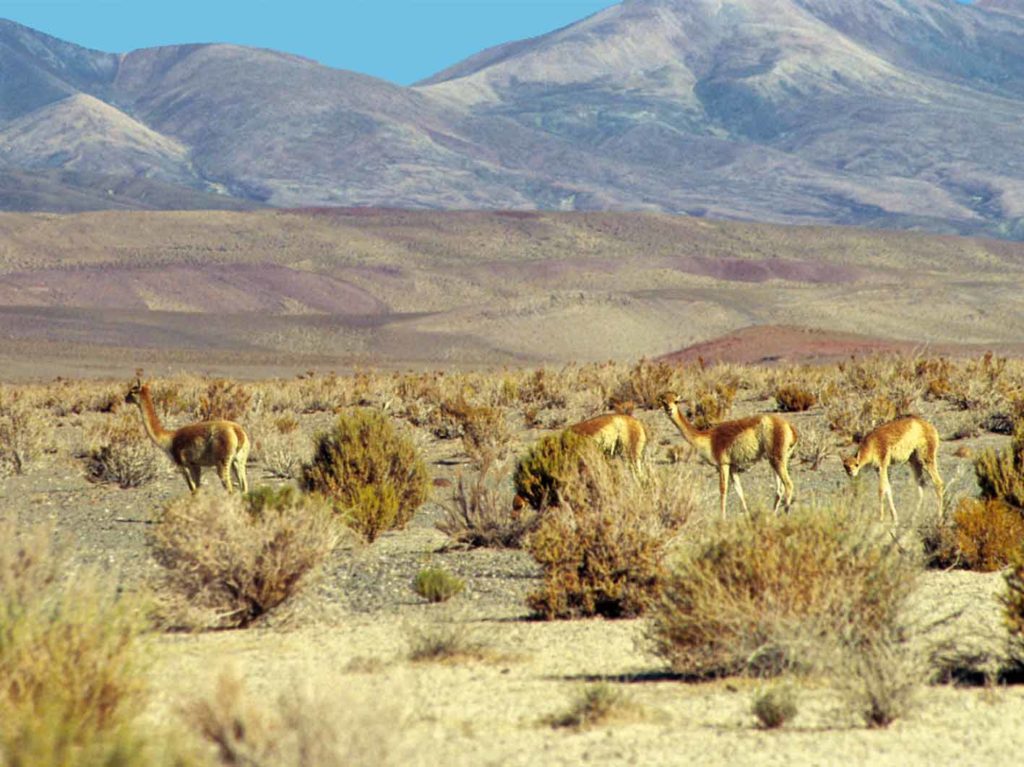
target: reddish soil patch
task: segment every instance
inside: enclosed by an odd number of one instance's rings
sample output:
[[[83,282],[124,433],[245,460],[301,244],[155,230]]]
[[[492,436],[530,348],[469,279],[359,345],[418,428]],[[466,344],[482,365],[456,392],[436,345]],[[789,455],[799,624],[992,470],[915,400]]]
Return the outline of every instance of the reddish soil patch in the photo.
[[[1003,344],[987,346],[975,344],[926,344],[904,340],[876,338],[864,335],[790,326],[764,325],[743,328],[723,336],[708,340],[662,356],[659,360],[672,363],[694,362],[700,360],[708,362],[759,363],[784,362],[830,362],[850,357],[885,353],[966,356],[978,355],[988,351],[1017,354],[1024,353],[1024,344]]]
[[[832,284],[852,282],[864,276],[863,270],[832,263],[776,258],[754,260],[739,258],[713,258],[698,256],[685,256],[674,260],[671,267],[683,272],[705,276],[726,281],[749,282],[763,282],[773,279],[819,284]]]

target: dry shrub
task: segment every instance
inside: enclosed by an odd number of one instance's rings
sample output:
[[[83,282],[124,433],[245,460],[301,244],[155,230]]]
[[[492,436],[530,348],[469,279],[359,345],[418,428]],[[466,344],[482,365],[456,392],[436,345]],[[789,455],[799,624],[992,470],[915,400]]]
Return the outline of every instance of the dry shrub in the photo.
[[[311,449],[310,440],[301,433],[298,419],[291,412],[257,419],[249,426],[254,448],[250,458],[259,462],[269,476],[285,479],[292,479],[298,476],[304,461],[308,460]]]
[[[1012,566],[1005,574],[1007,589],[1001,600],[1004,611],[1004,619],[1010,635],[1010,649],[1016,663],[1020,666],[1024,666],[1024,549],[1021,549],[1013,560]]]
[[[826,460],[837,453],[837,447],[833,435],[828,431],[814,424],[808,424],[801,427],[797,449],[797,455],[800,462],[806,465],[812,470],[817,471]]]
[[[310,681],[322,677],[321,670],[312,670],[288,686],[287,691],[269,699],[248,691],[235,671],[221,671],[212,691],[188,704],[183,711],[187,723],[212,749],[215,763],[229,767],[274,767],[279,764],[298,767],[366,767],[389,763],[395,732],[403,717],[371,700],[360,700],[344,691],[346,686],[339,680],[332,685]]]
[[[707,429],[727,419],[731,412],[736,393],[736,387],[728,383],[720,382],[711,387],[701,387],[692,398],[687,397],[687,407],[689,419],[699,429]]]
[[[855,443],[861,441],[866,434],[883,423],[890,421],[903,414],[892,400],[883,394],[862,398],[852,394],[848,397],[838,397],[830,400],[825,410],[826,420],[831,430],[846,437]]]
[[[622,402],[631,401],[640,407],[649,408],[657,407],[659,398],[665,391],[676,391],[680,389],[680,367],[659,362],[653,362],[642,357],[629,372],[626,380],[622,382],[612,395],[612,399]]]
[[[759,725],[762,729],[777,729],[793,719],[798,714],[797,697],[794,687],[790,684],[777,684],[758,690],[755,694],[752,701],[751,712],[757,720]]]
[[[621,690],[605,682],[585,687],[576,697],[564,713],[545,717],[544,722],[554,728],[567,728],[577,731],[581,731],[602,725],[619,718],[633,718],[639,709]]]
[[[854,626],[867,637],[894,625],[898,612],[913,586],[919,565],[902,552],[896,542],[876,531],[856,513],[816,509],[780,516],[762,514],[725,521],[711,529],[705,539],[688,547],[672,564],[648,627],[648,638],[655,652],[668,661],[675,672],[700,676],[746,672],[772,674],[808,663],[807,653],[822,641]]]
[[[815,394],[795,384],[788,384],[777,389],[774,396],[779,410],[786,412],[804,412],[817,405],[817,398]]]
[[[408,659],[416,663],[455,663],[459,662],[492,660],[499,657],[495,650],[479,637],[464,623],[429,623],[421,627],[407,626],[406,631],[409,648]]]
[[[52,442],[50,424],[21,392],[15,391],[0,398],[0,474],[8,472],[20,474],[45,451]]]
[[[243,628],[294,595],[318,574],[339,540],[338,527],[328,506],[315,496],[305,496],[287,487],[278,490],[262,489],[245,497],[202,494],[183,498],[169,504],[148,541],[155,559],[162,569],[157,585],[165,604],[165,623],[190,628]]]
[[[437,523],[437,528],[459,543],[474,547],[519,548],[523,538],[536,522],[536,511],[527,505],[516,509],[507,472],[499,470],[498,477],[491,478],[490,473],[495,464],[486,460],[474,477],[468,481],[460,474],[452,493],[451,502],[444,507],[444,518]]]
[[[663,578],[665,553],[671,538],[686,524],[695,507],[689,476],[676,472],[640,477],[621,462],[609,461],[600,449],[590,443],[582,453],[575,474],[565,477],[558,504],[542,510],[537,526],[526,538],[526,548],[542,569],[544,583],[528,596],[528,605],[546,619],[592,616],[629,617],[641,614],[657,596]]]
[[[925,666],[913,651],[909,642],[892,627],[868,635],[856,630],[841,640],[841,651],[833,670],[833,679],[840,693],[857,716],[870,728],[886,728],[897,719],[905,716],[916,702],[917,695],[927,676]]]
[[[1020,509],[1024,509],[1024,421],[1017,426],[1011,446],[1000,450],[988,449],[982,452],[975,461],[975,471],[982,498],[1000,500]]]
[[[466,401],[465,397],[460,395],[457,399],[444,401],[440,409],[443,419],[443,424],[441,430],[435,429],[435,435],[443,437],[448,436],[460,436],[465,450],[472,462],[479,466],[489,457],[500,460],[507,455],[511,441],[512,431],[503,410],[498,407],[473,405]]]
[[[67,566],[51,549],[52,529],[41,525],[19,534],[13,520],[0,524],[0,761],[6,764],[79,764],[134,745],[141,749],[141,738],[130,737],[126,729],[143,705],[139,645],[139,637],[145,626],[143,610],[137,598],[118,594],[112,584],[103,583],[95,572],[75,573],[73,578],[66,578]]]
[[[209,383],[204,393],[200,396],[197,415],[200,421],[215,420],[241,421],[248,412],[253,400],[253,393],[248,387],[223,379],[218,379]]]
[[[137,415],[123,408],[119,414],[106,419],[92,431],[85,457],[87,477],[90,481],[115,484],[123,488],[139,487],[156,479],[158,472],[159,450],[150,442]]]
[[[386,530],[403,528],[428,497],[430,481],[426,465],[409,438],[396,432],[391,422],[381,412],[362,409],[340,415],[332,430],[317,435],[315,452],[310,462],[303,465],[301,481],[304,488],[327,496],[348,525],[370,543]]]
[[[1020,511],[999,500],[962,499],[953,517],[953,536],[955,548],[960,560],[970,569],[985,572],[1000,570],[1012,561],[1024,542],[1024,518]]]

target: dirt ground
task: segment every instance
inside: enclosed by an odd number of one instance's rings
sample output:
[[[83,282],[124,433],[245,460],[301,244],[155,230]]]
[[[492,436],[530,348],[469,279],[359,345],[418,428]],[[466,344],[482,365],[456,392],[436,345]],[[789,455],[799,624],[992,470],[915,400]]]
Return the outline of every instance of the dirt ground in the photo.
[[[780,731],[759,730],[749,709],[761,681],[733,678],[695,684],[675,677],[644,648],[644,620],[536,621],[523,601],[539,577],[533,561],[522,551],[455,549],[435,526],[451,491],[445,484],[466,468],[459,441],[439,439],[424,431],[417,435],[436,481],[433,496],[405,530],[386,534],[371,546],[337,552],[324,579],[295,603],[257,627],[242,631],[158,635],[150,638],[152,703],[147,714],[154,722],[173,722],[186,702],[211,689],[223,669],[238,673],[258,700],[272,700],[280,692],[308,685],[341,702],[345,713],[336,725],[351,729],[353,764],[457,765],[666,764],[868,764],[877,765],[1008,764],[1024,744],[1024,688],[1001,684],[923,687],[912,712],[885,730],[866,729],[826,679],[800,682],[797,719]],[[93,413],[61,420],[56,451],[21,475],[0,479],[0,511],[31,521],[52,520],[76,567],[91,563],[119,574],[127,588],[153,570],[144,541],[161,504],[187,491],[183,481],[162,458],[159,480],[139,489],[125,490],[86,482],[81,461],[72,455],[91,419],[107,416]],[[1002,654],[1004,637],[997,598],[1004,584],[1000,574],[928,571],[914,600],[922,616],[957,615],[930,643],[954,639],[958,649]],[[626,716],[584,732],[552,728],[542,720],[566,711],[582,689],[602,681],[623,693],[631,704]],[[408,650],[418,633],[456,630],[486,647],[484,660],[414,664]],[[792,471],[800,504],[849,497],[852,492],[835,454],[817,472],[795,463]],[[466,579],[467,590],[442,606],[424,603],[409,587],[414,574],[426,564],[440,565]],[[989,434],[941,446],[939,466],[953,494],[975,493],[969,459],[953,456],[957,448],[1002,444],[1008,438]],[[688,470],[665,460],[665,444],[682,442],[661,412],[640,412],[652,435],[650,456],[657,472]],[[770,498],[771,478],[766,464],[752,470],[746,483],[747,498],[763,504]],[[711,468],[693,466],[701,506],[715,508],[718,486]],[[893,474],[897,505],[910,509],[916,500],[907,470]],[[820,409],[793,416],[798,429],[823,421]],[[770,408],[770,402],[737,402],[736,416]],[[875,474],[861,478],[858,491],[873,499]],[[542,432],[523,429],[517,434],[517,448],[539,437]],[[324,420],[304,417],[302,428],[311,434]],[[259,465],[252,465],[249,480],[267,483]],[[202,492],[224,492],[210,475]]]

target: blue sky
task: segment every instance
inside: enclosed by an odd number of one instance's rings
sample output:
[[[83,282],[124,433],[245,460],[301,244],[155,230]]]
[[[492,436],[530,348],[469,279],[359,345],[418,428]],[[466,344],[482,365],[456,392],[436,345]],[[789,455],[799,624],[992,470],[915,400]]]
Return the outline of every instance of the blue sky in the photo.
[[[614,4],[614,0],[343,0],[334,2],[247,0],[172,0],[0,0],[0,18],[7,18],[80,45],[109,52],[123,52],[141,47],[196,42],[228,42],[270,48],[306,56],[329,66],[354,70],[404,84],[419,80],[489,46],[551,31]]]

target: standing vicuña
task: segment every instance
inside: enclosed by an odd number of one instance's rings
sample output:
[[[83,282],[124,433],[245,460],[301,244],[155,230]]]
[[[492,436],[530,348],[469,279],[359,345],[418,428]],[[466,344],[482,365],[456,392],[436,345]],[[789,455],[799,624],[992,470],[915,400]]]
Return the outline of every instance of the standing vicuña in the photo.
[[[879,474],[879,503],[880,519],[884,517],[884,501],[887,496],[893,523],[897,518],[888,472],[889,465],[909,462],[917,482],[919,498],[918,509],[923,501],[924,472],[926,471],[933,481],[938,501],[938,511],[941,516],[944,484],[938,472],[936,460],[939,439],[935,427],[920,417],[908,416],[881,425],[864,437],[856,454],[843,458],[843,465],[850,477],[856,477],[862,467],[872,464],[877,467]]]
[[[569,426],[568,430],[580,435],[591,438],[609,455],[623,454],[635,469],[640,469],[647,440],[646,430],[641,422],[630,415],[618,413],[597,416]]]
[[[666,413],[685,439],[705,462],[718,468],[721,508],[721,515],[725,516],[727,491],[731,477],[737,495],[745,512],[748,511],[738,474],[763,458],[767,459],[776,476],[776,496],[773,510],[777,511],[784,498],[787,511],[793,503],[793,485],[788,472],[788,462],[797,442],[797,433],[793,426],[781,416],[768,414],[724,422],[705,430],[698,429],[679,412],[677,397],[673,394],[664,394],[659,400]]]
[[[222,483],[228,492],[232,491],[231,471],[234,470],[243,493],[248,491],[246,475],[246,463],[250,447],[250,441],[244,429],[236,423],[226,420],[203,421],[187,425],[172,431],[164,429],[157,416],[148,387],[137,380],[126,395],[125,401],[138,405],[146,431],[152,441],[170,456],[172,460],[182,471],[191,492],[196,493],[200,484],[202,466],[216,466]]]

